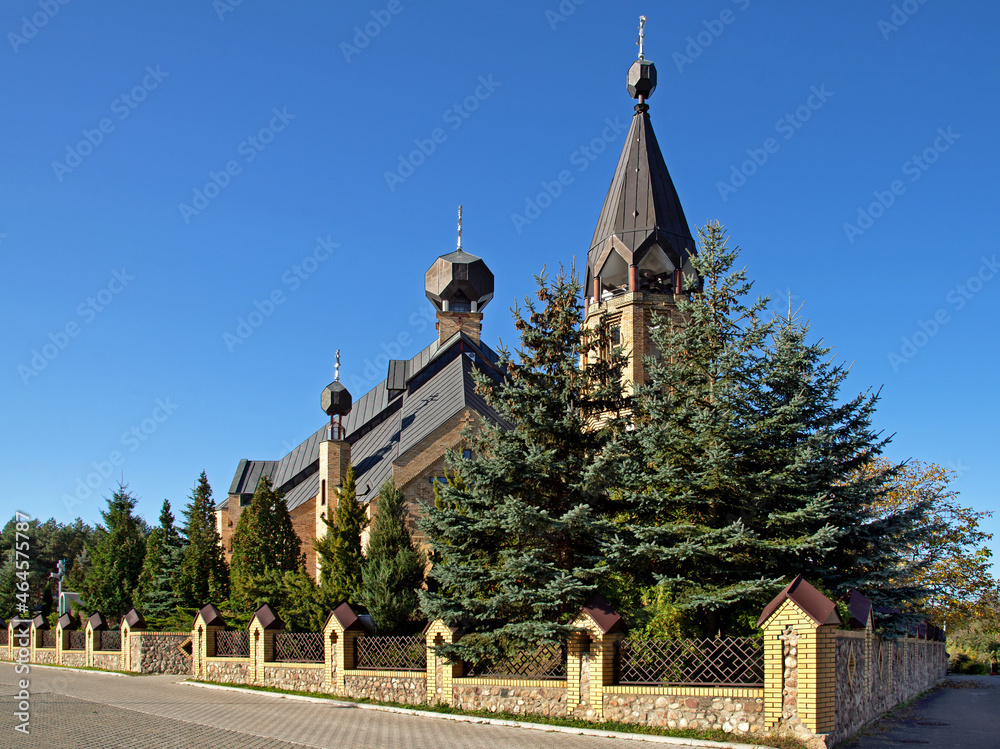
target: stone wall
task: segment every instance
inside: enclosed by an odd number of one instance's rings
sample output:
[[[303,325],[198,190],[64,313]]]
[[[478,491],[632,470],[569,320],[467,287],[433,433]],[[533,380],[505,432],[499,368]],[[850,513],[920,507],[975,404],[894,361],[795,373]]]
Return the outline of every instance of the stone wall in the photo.
[[[378,701],[417,705],[426,703],[426,674],[422,672],[373,671],[369,672],[345,671],[345,695],[357,699],[369,699]]]
[[[264,686],[296,691],[319,692],[323,691],[324,677],[322,664],[317,664],[313,666],[303,664],[297,665],[284,664],[278,665],[264,664]]]
[[[57,652],[55,649],[46,649],[36,648],[32,663],[58,665]]]
[[[205,679],[209,681],[250,684],[250,658],[207,658],[206,663],[206,672]]]
[[[642,725],[673,729],[721,729],[727,732],[754,734],[764,732],[763,690],[744,691],[744,696],[719,696],[686,694],[681,690],[665,693],[661,690],[643,689],[643,693],[621,693],[613,691],[615,687],[608,687],[604,697],[604,719]],[[711,691],[720,692],[733,691],[739,694],[742,690],[717,689]]]
[[[64,650],[62,654],[62,661],[60,665],[72,667],[86,667],[86,655],[85,651],[74,650],[72,651]]]
[[[945,642],[904,638],[897,640],[884,640],[864,631],[840,631],[837,638],[836,669],[836,727],[831,736],[831,743],[837,743],[851,737],[866,724],[876,719],[896,706],[940,682],[947,675],[947,656]]]
[[[101,669],[117,671],[121,669],[121,657],[119,652],[115,651],[94,651],[93,656],[93,667]]]
[[[563,717],[567,715],[567,695],[566,682],[558,680],[546,681],[479,679],[462,679],[455,681],[453,688],[454,706],[466,710],[479,710],[491,712],[506,712],[518,714],[534,714],[555,717]]]
[[[139,672],[146,674],[191,674],[191,657],[177,647],[191,638],[190,632],[138,632],[132,634],[133,649],[133,668],[138,667]]]

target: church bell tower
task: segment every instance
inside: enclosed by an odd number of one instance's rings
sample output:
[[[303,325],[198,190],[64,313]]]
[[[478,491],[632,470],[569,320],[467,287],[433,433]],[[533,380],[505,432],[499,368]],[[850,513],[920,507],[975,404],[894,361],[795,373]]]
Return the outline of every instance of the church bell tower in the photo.
[[[585,288],[586,305],[585,326],[594,327],[603,314],[610,318],[613,340],[628,355],[624,379],[628,389],[646,380],[643,356],[660,356],[650,339],[654,313],[666,318],[676,312],[675,300],[696,283],[696,275],[689,260],[697,251],[684,213],[652,128],[648,100],[656,87],[656,69],[652,62],[644,58],[643,49],[645,17],[640,18],[639,56],[627,72],[627,91],[637,102],[629,131],[599,217],[588,255]]]

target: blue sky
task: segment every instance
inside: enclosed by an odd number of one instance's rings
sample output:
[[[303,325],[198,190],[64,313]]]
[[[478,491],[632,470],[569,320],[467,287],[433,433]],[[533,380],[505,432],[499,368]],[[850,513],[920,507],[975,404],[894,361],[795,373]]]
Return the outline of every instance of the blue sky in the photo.
[[[179,510],[202,469],[222,499],[240,458],[276,459],[323,423],[319,392],[331,380],[334,350],[342,349],[343,379],[357,396],[384,376],[385,359],[411,356],[433,339],[432,307],[423,294],[423,273],[436,257],[454,248],[456,206],[465,204],[465,249],[484,257],[496,275],[496,297],[485,312],[484,339],[516,341],[507,308],[533,289],[533,273],[584,259],[633,107],[623,79],[636,53],[637,17],[647,14],[646,55],[660,71],[649,114],[692,227],[716,219],[726,226],[760,292],[793,302],[840,359],[853,365],[847,392],[883,388],[877,427],[895,435],[887,455],[935,462],[954,470],[964,504],[996,510],[997,323],[1000,301],[995,230],[999,7],[984,1],[806,3],[727,0],[681,3],[575,1],[479,3],[188,0],[174,3],[11,0],[0,11],[0,84],[6,112],[0,144],[0,256],[3,262],[0,453],[7,487],[0,509],[93,522],[122,473],[151,521],[165,497]]]

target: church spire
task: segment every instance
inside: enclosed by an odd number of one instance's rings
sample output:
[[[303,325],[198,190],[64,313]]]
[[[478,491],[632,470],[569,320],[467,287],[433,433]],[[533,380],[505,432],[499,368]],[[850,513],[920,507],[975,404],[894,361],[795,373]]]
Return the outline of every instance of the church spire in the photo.
[[[695,251],[695,244],[651,125],[648,100],[656,87],[656,69],[652,62],[645,59],[643,48],[646,16],[641,16],[639,33],[639,56],[627,73],[627,86],[630,96],[638,101],[627,137],[599,217],[588,255],[586,296],[594,302],[611,295],[632,291],[671,293],[682,289],[681,271],[691,272],[687,260]]]

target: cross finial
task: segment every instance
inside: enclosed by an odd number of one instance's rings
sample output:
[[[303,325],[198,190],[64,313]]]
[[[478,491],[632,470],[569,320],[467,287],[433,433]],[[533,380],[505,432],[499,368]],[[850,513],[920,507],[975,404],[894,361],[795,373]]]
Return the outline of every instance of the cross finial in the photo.
[[[638,60],[644,60],[644,53],[643,49],[644,39],[644,27],[647,19],[644,15],[639,18],[639,35],[637,43],[639,50]]]
[[[339,348],[336,352],[335,365],[335,382],[339,382],[340,358],[340,351]]]
[[[463,206],[459,204],[458,211],[458,230],[457,249],[460,250],[462,249],[462,230],[463,210]]]

